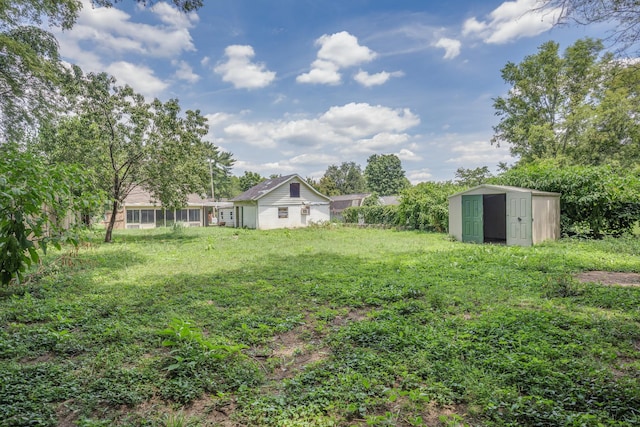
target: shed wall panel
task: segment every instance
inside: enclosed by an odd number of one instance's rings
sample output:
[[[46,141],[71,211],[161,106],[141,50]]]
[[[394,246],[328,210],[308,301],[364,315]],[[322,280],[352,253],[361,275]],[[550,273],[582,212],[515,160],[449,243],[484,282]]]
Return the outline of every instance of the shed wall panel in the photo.
[[[457,241],[462,241],[462,200],[461,196],[455,196],[449,199],[449,235],[453,236]]]
[[[534,244],[542,242],[546,240],[556,240],[560,238],[560,198],[549,196],[534,196],[532,202],[532,207],[533,225],[532,236]]]

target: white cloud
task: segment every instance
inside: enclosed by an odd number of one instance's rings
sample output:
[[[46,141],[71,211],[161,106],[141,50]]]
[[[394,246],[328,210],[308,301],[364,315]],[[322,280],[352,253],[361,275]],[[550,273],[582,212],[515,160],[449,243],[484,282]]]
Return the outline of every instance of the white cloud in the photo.
[[[454,156],[446,160],[447,163],[453,163],[457,165],[471,165],[475,166],[494,165],[500,162],[508,162],[513,161],[513,157],[511,156],[507,147],[496,147],[486,140],[474,140],[468,142],[458,141],[451,145],[450,150]]]
[[[406,176],[413,185],[423,182],[431,180],[433,176],[429,169],[424,168],[422,169],[412,170],[407,172]]]
[[[401,149],[397,154],[398,158],[403,161],[419,161],[423,158],[412,151],[408,149]]]
[[[190,83],[195,83],[200,80],[200,76],[194,73],[191,67],[187,62],[183,61],[177,61],[173,60],[171,64],[178,67],[174,75],[177,79],[186,81]]]
[[[320,46],[317,55],[317,59],[312,63],[310,72],[301,74],[297,77],[296,81],[300,83],[323,84],[328,84],[335,85],[341,83],[341,78],[340,69],[356,66],[371,61],[376,58],[377,54],[366,46],[359,45],[358,38],[345,31],[328,35],[326,34],[320,37],[315,41],[315,45]]]
[[[233,119],[235,116],[227,113],[221,112],[217,112],[219,113],[207,114],[206,113],[205,117],[208,121],[210,128],[213,128],[218,126]]]
[[[489,14],[487,20],[483,21],[473,17],[468,19],[463,25],[463,36],[476,36],[482,39],[485,43],[502,44],[524,37],[532,37],[551,29],[553,25],[561,16],[561,8],[541,9],[542,3],[538,0],[516,0],[504,2]]]
[[[66,39],[66,43],[77,43],[86,42],[91,43],[93,49],[103,52],[106,56],[110,57],[116,54],[130,53],[142,56],[172,58],[185,51],[191,51],[195,50],[189,30],[198,19],[197,15],[193,13],[185,15],[165,3],[158,3],[150,10],[164,23],[159,25],[151,25],[131,21],[130,15],[116,8],[95,7],[89,2],[85,0],[75,25],[70,31],[58,31],[56,35],[58,39]]]
[[[452,59],[456,57],[460,54],[461,46],[461,42],[458,40],[443,37],[433,44],[434,46],[439,48],[443,48],[445,51],[444,59]]]
[[[402,132],[420,123],[419,117],[413,114],[408,108],[402,109],[393,109],[379,105],[373,106],[367,103],[352,103],[341,106],[334,106],[321,116],[319,120],[332,126],[337,133],[349,136],[355,138],[362,138],[382,132]]]
[[[349,153],[371,153],[392,147],[407,148],[402,146],[412,138],[404,131],[419,124],[420,119],[408,109],[394,109],[382,106],[374,106],[364,103],[352,103],[341,106],[334,106],[324,113],[314,118],[298,118],[287,120],[264,121],[251,123],[242,118],[221,113],[206,115],[219,129],[222,125],[223,143],[244,144],[261,148],[284,148],[278,144],[285,143],[300,149],[323,149],[330,145],[338,148],[342,154]]]
[[[199,21],[199,17],[195,12],[185,13],[175,8],[164,2],[160,2],[153,5],[150,9],[153,13],[157,15],[162,22],[176,28],[189,28]]]
[[[162,91],[169,87],[150,68],[139,63],[140,58],[175,58],[186,51],[196,51],[189,31],[199,19],[195,13],[184,14],[166,3],[157,3],[153,7],[142,12],[151,14],[158,19],[158,24],[152,25],[133,21],[131,15],[116,8],[94,7],[89,0],[82,0],[83,5],[73,29],[67,31],[53,30],[60,45],[61,56],[78,65],[86,72],[99,72],[106,71],[114,75],[118,80],[118,84],[129,84],[137,91],[148,97],[160,96]],[[175,77],[192,81],[196,78],[194,73],[189,74],[181,63],[175,63],[180,65]],[[90,44],[90,50],[83,47]]]
[[[273,126],[268,123],[259,123],[253,124],[240,122],[238,123],[233,123],[223,129],[226,136],[230,139],[245,143],[253,146],[265,148],[272,148],[276,147],[276,142],[268,136],[268,134]]]
[[[232,83],[235,88],[243,88],[250,89],[261,88],[269,85],[276,78],[276,73],[271,71],[266,70],[266,66],[261,63],[252,63],[251,60],[255,55],[253,48],[248,45],[230,45],[225,50],[226,62],[220,63],[213,69],[216,73],[221,75],[224,81]]]
[[[120,61],[110,64],[105,71],[115,77],[119,85],[123,85],[127,84],[147,98],[151,98],[158,97],[163,90],[167,88],[168,84],[156,77],[153,70],[147,67],[134,64],[124,61]]]
[[[340,162],[341,159],[338,157],[320,153],[306,153],[294,157],[289,160],[290,164],[295,165],[326,165]]]
[[[318,53],[318,59],[329,61],[334,63],[340,67],[345,68],[358,65],[372,60],[378,55],[366,46],[360,46],[357,38],[345,31],[329,35],[324,35],[317,39],[315,44],[320,46]]]
[[[401,71],[391,72],[391,73],[384,71],[379,73],[373,74],[369,74],[368,72],[360,70],[354,77],[357,82],[366,87],[381,85],[385,83],[392,77],[401,77],[405,74]]]
[[[317,60],[312,63],[312,68],[308,73],[304,73],[296,77],[296,81],[300,83],[323,84],[338,85],[341,81],[341,75],[338,71],[339,67],[335,64],[331,62],[322,60]]]

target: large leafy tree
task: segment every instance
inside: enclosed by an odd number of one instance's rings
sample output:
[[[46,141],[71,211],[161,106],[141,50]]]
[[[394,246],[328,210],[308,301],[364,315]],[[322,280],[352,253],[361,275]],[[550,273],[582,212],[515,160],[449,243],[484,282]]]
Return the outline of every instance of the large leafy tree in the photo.
[[[182,207],[189,193],[206,193],[211,181],[209,161],[214,158],[219,162],[216,168],[231,161],[231,156],[221,156],[216,147],[203,139],[209,130],[206,120],[198,111],[188,111],[182,116],[177,100],[145,102],[144,98],[127,86],[117,86],[114,78],[103,74],[89,74],[79,79],[75,87],[78,101],[73,115],[62,119],[41,135],[40,147],[50,160],[57,163],[82,163],[91,174],[95,188],[104,190],[109,196],[112,215],[106,231],[105,241],[110,242],[118,208],[136,185],[146,189],[167,208]]]
[[[479,185],[485,183],[492,175],[487,166],[483,166],[472,169],[463,168],[461,167],[456,170],[455,175],[455,180],[457,184],[470,187]]]
[[[33,138],[37,133],[41,122],[49,120],[66,107],[58,89],[69,77],[69,71],[60,60],[57,41],[52,34],[41,28],[44,21],[50,26],[65,29],[72,28],[83,5],[81,1],[75,0],[1,0],[0,5],[0,142],[7,141],[21,142]],[[202,0],[173,0],[174,5],[183,12],[193,11],[202,6]],[[100,6],[111,6],[119,0],[95,0],[92,4]],[[153,3],[146,0],[135,0],[142,5]]]
[[[406,177],[399,158],[393,154],[373,154],[368,159],[364,174],[367,185],[369,191],[378,193],[381,196],[395,195],[400,193],[404,189],[411,185]]]
[[[637,76],[640,69],[635,65],[614,61],[610,55],[601,55],[602,46],[601,42],[583,38],[565,50],[563,57],[559,53],[559,45],[553,41],[542,44],[537,53],[526,57],[520,64],[508,63],[502,70],[502,78],[512,86],[507,96],[495,98],[494,106],[501,122],[494,128],[493,144],[510,144],[511,152],[525,163],[544,158],[567,158],[576,163],[599,164],[609,160],[621,150],[632,151],[637,144],[638,109],[637,104],[637,89],[623,82]]]
[[[58,52],[58,45],[53,35],[37,26],[45,19],[51,25],[67,29],[72,26],[81,7],[81,2],[74,0],[14,0],[0,2],[0,140],[23,141],[34,135],[37,131],[38,123],[49,118],[56,113],[64,99],[59,96],[57,89],[67,76],[68,70],[62,66]]]
[[[354,162],[344,162],[338,166],[336,165],[330,165],[325,172],[318,183],[318,190],[322,193],[328,195],[337,195],[361,193],[366,191],[366,182],[361,167]]]
[[[262,177],[259,173],[250,171],[245,171],[243,175],[239,177],[239,182],[240,190],[243,192],[258,184],[267,178]]]

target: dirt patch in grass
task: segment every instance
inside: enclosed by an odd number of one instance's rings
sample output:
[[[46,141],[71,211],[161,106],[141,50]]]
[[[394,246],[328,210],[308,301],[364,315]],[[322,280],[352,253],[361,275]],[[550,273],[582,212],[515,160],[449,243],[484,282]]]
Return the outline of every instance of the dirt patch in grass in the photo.
[[[280,380],[293,377],[307,365],[327,358],[330,351],[319,342],[308,340],[310,325],[305,325],[275,336],[272,345],[273,350],[270,358],[274,363],[274,369],[268,377],[273,380]]]
[[[358,322],[367,319],[368,315],[370,311],[369,309],[352,309],[345,315],[340,315],[335,317],[331,323],[333,327],[334,326],[342,327],[351,322]]]
[[[640,273],[617,272],[599,271],[589,271],[580,273],[575,276],[582,283],[591,282],[600,283],[604,285],[615,285],[629,287],[640,287]]]

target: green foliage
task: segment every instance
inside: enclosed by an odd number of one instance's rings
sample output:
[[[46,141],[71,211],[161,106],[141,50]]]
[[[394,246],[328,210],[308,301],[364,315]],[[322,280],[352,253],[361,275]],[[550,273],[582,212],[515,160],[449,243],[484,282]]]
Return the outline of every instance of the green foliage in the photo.
[[[241,192],[247,191],[249,189],[263,181],[267,178],[262,177],[259,173],[249,171],[245,171],[243,175],[239,179],[239,184]]]
[[[69,241],[77,245],[77,237],[73,230],[77,213],[93,209],[100,205],[100,198],[81,192],[85,184],[83,172],[79,168],[45,165],[41,159],[33,155],[21,152],[13,145],[0,145],[0,283],[7,284],[13,279],[22,280],[29,266],[40,261],[39,250],[45,253],[49,244],[59,249],[62,242]]]
[[[565,159],[574,164],[600,165],[613,163],[624,166],[636,165],[640,159],[638,108],[640,96],[640,69],[638,65],[614,60],[610,54],[602,54],[603,46],[601,42],[583,38],[567,48],[561,57],[558,43],[547,42],[540,46],[536,54],[527,56],[520,64],[508,63],[502,70],[502,78],[513,87],[507,96],[494,99],[494,108],[501,121],[494,129],[493,144],[509,144],[512,154],[520,158],[521,164],[547,158]]]
[[[21,26],[5,31],[0,31],[0,44],[3,52],[0,56],[0,113],[0,139],[7,141],[24,142],[34,138],[41,123],[51,120],[61,109],[65,100],[60,94],[59,88],[69,73],[60,61],[57,43],[53,35],[39,28],[31,26]],[[2,28],[2,18],[0,9],[0,28]]]
[[[354,162],[343,162],[340,166],[334,165],[330,165],[320,179],[316,186],[319,192],[328,196],[362,193],[366,191],[366,184],[364,176],[360,166]]]
[[[438,183],[438,182],[418,183],[417,185],[407,189],[403,192],[398,210],[398,220],[399,224],[412,229],[441,232],[447,232],[449,212],[448,197],[457,192],[463,191],[466,187],[449,182]]]
[[[405,176],[405,172],[402,167],[400,159],[394,154],[381,155],[373,154],[367,160],[367,164],[364,174],[368,190],[377,193],[381,196],[397,195],[404,189],[411,185]]]
[[[470,187],[479,185],[485,183],[492,175],[487,166],[482,166],[474,169],[458,168],[455,173],[456,183],[462,186]]]
[[[382,225],[392,227],[398,225],[398,206],[393,205],[389,206],[377,205],[370,205],[372,206],[352,207],[346,208],[343,212],[343,218],[346,223],[362,223],[372,225]]]
[[[501,184],[561,193],[561,226],[563,234],[600,238],[606,235],[616,236],[630,232],[640,217],[640,169],[622,172],[607,166],[569,166],[549,161],[513,168],[500,176],[494,181]]]
[[[142,186],[165,207],[170,209],[179,208],[185,205],[189,194],[197,193],[204,194],[211,189],[211,160],[215,161],[215,168],[221,177],[226,175],[233,160],[229,154],[220,153],[216,147],[203,139],[209,130],[206,120],[198,111],[187,110],[183,115],[177,100],[147,102],[129,86],[121,87],[116,85],[115,79],[104,73],[83,75],[78,69],[78,75],[74,85],[69,89],[76,97],[75,116],[63,118],[47,127],[41,135],[39,147],[53,163],[82,163],[91,175],[94,187],[108,193],[112,216],[105,233],[105,241],[110,242],[118,208],[135,186]]]
[[[640,242],[639,238],[567,239],[526,248],[497,245],[469,245],[451,241],[441,234],[348,227],[258,231],[187,227],[179,236],[167,230],[117,230],[115,244],[103,244],[96,238],[90,247],[79,247],[71,267],[46,256],[44,272],[26,286],[4,288],[0,296],[0,425],[142,425],[229,424],[259,426],[436,425],[510,426],[571,425],[631,427],[638,424],[640,386],[638,353],[640,288],[577,282],[574,273],[592,269],[638,273]],[[215,261],[204,247],[215,240]]]
[[[380,206],[381,204],[379,195],[377,193],[373,192],[363,200],[362,205],[362,206],[367,207],[376,206]]]

